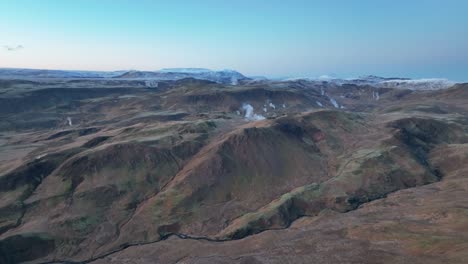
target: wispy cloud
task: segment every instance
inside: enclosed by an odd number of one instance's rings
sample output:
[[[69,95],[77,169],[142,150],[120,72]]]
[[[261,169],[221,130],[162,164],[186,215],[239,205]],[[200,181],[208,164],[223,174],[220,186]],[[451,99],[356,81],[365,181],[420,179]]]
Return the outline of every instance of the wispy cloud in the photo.
[[[24,48],[22,45],[13,46],[7,45],[3,45],[2,47],[8,51],[16,51],[20,50]]]

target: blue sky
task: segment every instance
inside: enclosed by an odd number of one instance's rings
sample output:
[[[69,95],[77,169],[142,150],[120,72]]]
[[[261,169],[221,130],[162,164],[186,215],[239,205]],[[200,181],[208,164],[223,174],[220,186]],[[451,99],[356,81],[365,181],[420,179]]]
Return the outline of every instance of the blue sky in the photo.
[[[0,0],[0,67],[102,70],[132,69],[153,70],[168,67],[202,67],[216,69],[233,68],[249,75],[282,76],[316,76],[334,74],[341,77],[349,77],[367,74],[388,76],[429,77],[444,77],[459,81],[468,81],[468,0],[422,0],[418,1],[398,0],[318,1],[285,0],[185,1],[105,0],[53,1]]]

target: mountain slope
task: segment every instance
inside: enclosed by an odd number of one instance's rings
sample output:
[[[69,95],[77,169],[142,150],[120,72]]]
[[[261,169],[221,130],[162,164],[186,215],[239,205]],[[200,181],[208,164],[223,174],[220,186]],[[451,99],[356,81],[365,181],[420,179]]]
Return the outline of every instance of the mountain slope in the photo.
[[[66,82],[55,88],[56,81],[43,81],[39,84],[11,80],[1,88],[0,166],[0,263],[58,263],[63,262],[126,263],[129,259],[136,263],[170,263],[180,261],[199,263],[260,263],[309,262],[378,263],[410,262],[415,263],[459,263],[465,258],[467,217],[463,205],[466,201],[466,160],[468,133],[466,85],[460,84],[448,89],[434,91],[385,88],[370,85],[319,83],[305,81],[223,84],[193,78],[162,82],[156,87],[146,87],[143,83],[123,78],[116,84],[104,79],[80,82],[85,88]],[[187,69],[188,72],[205,73],[204,69]],[[262,115],[262,121],[249,118],[253,114]]]

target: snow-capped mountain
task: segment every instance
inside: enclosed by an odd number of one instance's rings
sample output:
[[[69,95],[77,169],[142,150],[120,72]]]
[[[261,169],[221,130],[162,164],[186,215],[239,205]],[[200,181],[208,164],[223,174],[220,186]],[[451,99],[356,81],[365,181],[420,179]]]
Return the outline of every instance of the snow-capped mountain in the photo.
[[[58,70],[36,69],[27,69],[5,68],[0,68],[0,78],[111,78],[122,74],[126,71],[89,71],[67,70]]]
[[[247,77],[237,71],[231,70],[219,70],[219,71],[202,68],[166,68],[155,71],[140,71],[136,70],[124,71],[90,71],[68,70],[25,69],[7,68],[0,68],[0,78],[45,78],[68,79],[118,78],[121,79],[141,79],[148,80],[152,82],[172,80],[178,80],[186,78],[191,78],[216,82],[226,84],[237,85],[240,80],[246,83],[278,82],[302,81],[320,84],[325,82],[337,85],[353,84],[356,85],[368,85],[380,88],[396,88],[416,90],[435,90],[448,88],[457,83],[446,79],[414,79],[393,77],[389,78],[372,75],[362,76],[355,78],[339,78],[334,75],[325,75],[317,77],[302,77],[290,78],[268,79],[264,77]]]
[[[168,80],[177,80],[185,78],[192,78],[212,81],[220,83],[231,84],[236,85],[239,80],[244,80],[249,79],[237,71],[231,70],[227,70],[215,71],[207,69],[201,68],[170,68],[157,71],[128,71],[114,78],[137,79],[145,79]]]
[[[82,78],[114,78],[137,79],[164,80],[177,80],[185,78],[192,78],[212,81],[220,83],[236,85],[241,80],[245,80],[249,79],[237,71],[231,70],[223,70],[217,71],[201,68],[168,68],[155,71],[139,71],[135,70],[125,71],[85,71],[63,70],[28,69],[0,68],[0,78]]]
[[[389,80],[378,83],[380,87],[391,88],[399,88],[415,90],[436,90],[443,89],[451,87],[457,83],[446,79],[417,79],[413,80],[409,79],[407,80]]]
[[[173,72],[186,73],[190,73],[195,74],[211,72],[212,70],[204,68],[164,68],[158,71],[161,72]]]
[[[363,76],[356,78],[343,79],[334,77],[326,76],[322,76],[315,78],[311,77],[297,78],[291,78],[283,79],[283,81],[305,81],[317,83],[324,83],[322,82],[332,83],[338,85],[350,84],[361,85],[369,85],[380,88],[395,88],[415,90],[436,90],[443,89],[451,87],[456,84],[456,83],[447,79],[438,79],[434,78],[428,79],[414,79],[393,77],[389,78],[371,75]]]

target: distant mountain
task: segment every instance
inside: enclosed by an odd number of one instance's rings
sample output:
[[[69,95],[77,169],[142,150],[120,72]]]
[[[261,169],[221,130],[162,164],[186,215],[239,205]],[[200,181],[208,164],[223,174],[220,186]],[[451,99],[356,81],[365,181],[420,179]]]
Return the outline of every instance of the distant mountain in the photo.
[[[66,70],[58,70],[36,69],[28,69],[6,68],[0,68],[0,78],[110,78],[115,76],[120,75],[126,71],[88,71]]]
[[[114,78],[123,78],[130,79],[141,78],[146,79],[169,80],[177,80],[187,78],[192,78],[212,81],[220,83],[236,85],[239,80],[245,80],[250,79],[238,72],[233,70],[227,70],[215,71],[207,69],[201,68],[169,68],[156,71],[128,71]]]
[[[453,86],[457,83],[446,79],[418,79],[412,80],[413,79],[401,80],[394,79],[396,80],[389,80],[378,83],[380,87],[391,88],[401,88],[415,90],[436,90],[445,89]]]
[[[411,80],[410,78],[392,77],[384,77],[373,75],[366,75],[364,76],[359,76],[359,77],[355,79],[351,79],[351,81],[359,82],[360,81],[370,83],[378,83],[388,81],[400,80],[401,81],[407,80]]]
[[[212,70],[204,68],[164,68],[158,71],[161,72],[171,72],[188,73],[195,74],[211,72]]]
[[[0,68],[0,78],[114,78],[137,79],[168,80],[177,80],[187,78],[191,78],[211,81],[226,84],[231,84],[236,85],[241,80],[247,80],[250,79],[235,70],[225,70],[217,71],[201,68],[168,68],[157,71],[140,71],[136,70],[124,71],[85,71],[63,70],[28,69]]]
[[[415,90],[436,90],[443,89],[451,87],[457,83],[446,79],[438,79],[434,78],[428,79],[415,79],[395,77],[391,77],[389,78],[372,75],[367,76],[362,76],[355,78],[344,79],[327,76],[321,76],[317,78],[312,78],[308,77],[302,78],[291,78],[283,79],[283,81],[296,81],[300,80],[317,83],[332,83],[338,85],[348,84],[363,85],[369,85],[374,86],[380,88],[395,88]]]
[[[237,71],[231,70],[222,70],[218,71],[202,68],[166,68],[155,71],[124,70],[118,71],[89,71],[67,70],[26,69],[7,68],[0,68],[0,78],[7,79],[13,78],[18,79],[52,78],[61,79],[92,79],[105,78],[128,79],[140,79],[152,81],[164,81],[179,80],[187,78],[191,78],[210,81],[225,84],[237,85],[239,81],[249,81],[249,83],[259,83],[277,81],[283,82],[296,81],[303,81],[320,84],[325,82],[337,85],[351,84],[360,85],[370,85],[379,88],[395,88],[417,90],[437,90],[451,87],[456,83],[446,79],[414,79],[395,77],[388,78],[372,75],[362,76],[355,78],[339,78],[333,75],[325,75],[318,77],[302,77],[271,79],[261,76],[247,77]]]

